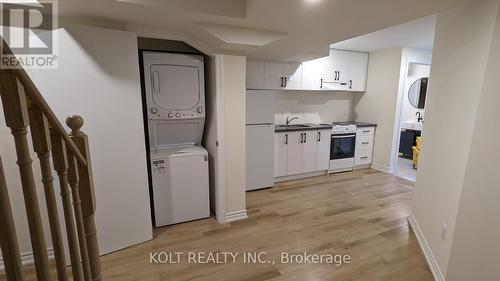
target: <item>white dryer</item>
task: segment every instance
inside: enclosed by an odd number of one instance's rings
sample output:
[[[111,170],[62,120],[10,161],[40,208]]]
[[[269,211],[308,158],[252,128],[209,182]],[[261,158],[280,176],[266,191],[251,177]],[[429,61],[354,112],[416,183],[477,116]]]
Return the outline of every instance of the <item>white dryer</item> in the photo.
[[[201,143],[205,119],[205,102],[204,69],[203,57],[199,55],[156,52],[143,52],[143,60],[144,76],[149,126],[149,141],[151,147],[185,144],[193,144],[200,145]]]
[[[208,152],[203,148],[199,146],[181,146],[179,147],[157,148],[151,150],[151,156],[155,221],[155,226],[157,227],[199,219],[210,216],[209,199]]]

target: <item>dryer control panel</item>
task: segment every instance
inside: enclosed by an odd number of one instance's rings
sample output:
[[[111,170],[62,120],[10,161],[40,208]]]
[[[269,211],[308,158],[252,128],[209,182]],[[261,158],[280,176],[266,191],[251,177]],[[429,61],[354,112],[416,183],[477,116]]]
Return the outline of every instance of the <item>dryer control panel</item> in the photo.
[[[143,56],[144,68],[144,81],[148,118],[151,120],[174,120],[199,119],[205,117],[205,95],[204,66],[203,57],[199,55],[152,52],[144,52]]]

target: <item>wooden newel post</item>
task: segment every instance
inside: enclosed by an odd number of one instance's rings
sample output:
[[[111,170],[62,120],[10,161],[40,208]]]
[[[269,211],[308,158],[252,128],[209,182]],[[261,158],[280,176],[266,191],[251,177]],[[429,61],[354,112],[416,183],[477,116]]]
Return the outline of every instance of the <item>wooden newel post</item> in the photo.
[[[102,280],[101,266],[100,261],[100,255],[97,237],[97,231],[95,223],[95,208],[96,210],[95,200],[92,171],[89,146],[88,136],[80,130],[84,123],[83,118],[77,115],[73,115],[66,118],[66,123],[71,129],[70,137],[76,145],[88,164],[86,165],[78,164],[79,186],[79,192],[84,223],[84,226],[92,277],[92,281],[98,281]]]

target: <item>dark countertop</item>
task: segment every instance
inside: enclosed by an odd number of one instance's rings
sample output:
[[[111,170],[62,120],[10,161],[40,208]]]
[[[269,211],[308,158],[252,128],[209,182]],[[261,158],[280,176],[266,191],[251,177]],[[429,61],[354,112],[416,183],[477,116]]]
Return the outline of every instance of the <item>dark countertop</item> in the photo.
[[[291,124],[286,127],[278,125],[275,125],[275,132],[286,132],[297,131],[316,130],[328,130],[332,128],[332,126],[327,124],[323,124],[303,123],[297,123],[295,124]]]

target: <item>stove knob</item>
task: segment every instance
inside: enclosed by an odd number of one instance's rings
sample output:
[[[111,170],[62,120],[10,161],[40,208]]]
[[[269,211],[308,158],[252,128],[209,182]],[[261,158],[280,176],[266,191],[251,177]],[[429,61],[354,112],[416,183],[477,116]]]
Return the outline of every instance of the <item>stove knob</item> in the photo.
[[[153,114],[157,114],[158,113],[158,109],[156,107],[152,107],[150,110],[151,113]]]
[[[175,114],[176,118],[180,118],[181,114],[180,116],[180,113],[177,113]]]
[[[168,114],[168,118],[173,118],[173,114],[171,112],[169,113]]]
[[[202,113],[203,109],[201,107],[197,107],[197,113]]]

